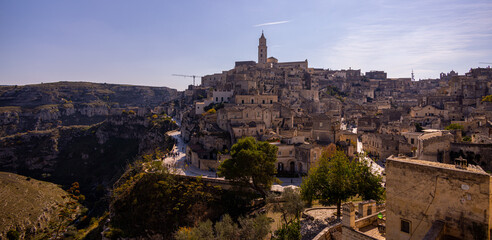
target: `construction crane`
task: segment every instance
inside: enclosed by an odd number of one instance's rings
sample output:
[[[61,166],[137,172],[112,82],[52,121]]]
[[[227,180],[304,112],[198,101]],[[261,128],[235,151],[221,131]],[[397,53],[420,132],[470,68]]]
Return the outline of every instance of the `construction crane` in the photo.
[[[193,86],[195,86],[195,79],[196,77],[200,77],[200,78],[203,76],[194,75],[190,75],[176,74],[172,74],[172,76],[176,76],[187,77],[192,77],[193,79]]]

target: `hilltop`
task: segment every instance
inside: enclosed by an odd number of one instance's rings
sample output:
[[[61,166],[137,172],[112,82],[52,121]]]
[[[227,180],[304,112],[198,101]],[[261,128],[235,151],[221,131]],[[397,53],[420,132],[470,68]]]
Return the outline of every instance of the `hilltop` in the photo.
[[[56,82],[54,83],[49,83],[19,86],[0,86],[0,107],[11,106],[19,106],[27,108],[34,108],[38,106],[54,104],[75,103],[103,102],[109,104],[114,104],[120,107],[134,106],[145,107],[154,107],[177,96],[179,91],[165,87],[155,87],[130,85],[83,82]]]

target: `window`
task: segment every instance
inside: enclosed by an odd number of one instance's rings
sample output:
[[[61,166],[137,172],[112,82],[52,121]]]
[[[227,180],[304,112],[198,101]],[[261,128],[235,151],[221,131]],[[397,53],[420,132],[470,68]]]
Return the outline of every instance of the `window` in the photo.
[[[244,100],[240,101],[243,103],[241,104],[244,104]]]
[[[254,103],[254,99],[251,99],[251,103],[253,104]]]
[[[281,172],[283,171],[284,167],[283,163],[278,163],[278,171]]]
[[[270,104],[274,103],[273,102],[273,100],[270,100]]]
[[[319,124],[319,127],[322,127],[323,125],[323,123],[321,121]]]
[[[414,138],[411,138],[411,144],[414,144]]]
[[[218,97],[216,97],[216,102],[218,102]]]
[[[367,216],[372,215],[372,209],[370,206],[367,210]]]
[[[225,101],[224,100],[223,96],[222,98],[221,96],[221,102]]]
[[[279,151],[278,153],[279,157],[281,155],[281,151]]]
[[[262,100],[262,103],[265,104],[265,100]]]
[[[411,223],[409,220],[401,219],[401,232],[410,233]]]

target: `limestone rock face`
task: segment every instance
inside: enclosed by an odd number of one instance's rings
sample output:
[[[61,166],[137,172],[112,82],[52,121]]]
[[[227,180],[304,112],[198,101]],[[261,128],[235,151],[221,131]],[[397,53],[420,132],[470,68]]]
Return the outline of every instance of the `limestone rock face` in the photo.
[[[82,188],[91,186],[95,184],[103,184],[107,183],[130,162],[132,162],[137,155],[145,153],[159,146],[164,147],[173,143],[172,138],[168,137],[165,132],[174,129],[173,123],[169,122],[168,126],[164,126],[160,129],[149,125],[149,117],[141,117],[134,115],[111,116],[104,122],[88,126],[75,126],[59,127],[41,131],[33,131],[6,136],[0,138],[0,170],[19,173],[25,175],[52,181],[62,184],[69,184],[75,181],[79,181]]]
[[[124,108],[137,108],[140,116],[149,109],[176,98],[178,94],[176,90],[163,87],[150,87],[73,82],[61,82],[55,83],[21,86],[0,86],[0,137],[28,131],[45,130],[61,126],[88,125],[98,123],[107,119],[109,115],[120,114]]]
[[[129,163],[133,162],[138,155],[146,153],[158,147],[166,147],[174,142],[171,138],[164,133],[177,127],[172,121],[163,121],[156,126],[156,120],[150,116],[163,111],[151,112],[163,103],[171,101],[180,96],[176,90],[163,87],[153,87],[75,82],[59,82],[55,83],[21,86],[0,86],[0,171],[7,171],[61,184],[67,186],[76,181],[80,183],[80,187],[86,196],[88,201],[100,199],[105,193],[98,193],[93,189],[103,189],[110,186]]]

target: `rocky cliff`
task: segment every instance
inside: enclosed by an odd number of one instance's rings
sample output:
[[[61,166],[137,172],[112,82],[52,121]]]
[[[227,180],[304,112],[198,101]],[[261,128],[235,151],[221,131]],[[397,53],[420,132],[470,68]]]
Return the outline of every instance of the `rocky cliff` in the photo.
[[[12,172],[53,182],[64,185],[68,185],[76,181],[80,183],[81,189],[87,197],[88,201],[95,201],[104,196],[105,191],[124,170],[127,164],[132,162],[137,156],[153,150],[158,147],[163,148],[171,147],[174,141],[164,133],[176,128],[174,121],[166,116],[150,115],[139,116],[135,113],[126,113],[128,114],[112,115],[106,120],[100,123],[88,126],[71,126],[59,127],[47,130],[25,132],[0,138],[0,170]]]
[[[159,148],[164,149],[173,145],[173,140],[164,133],[177,127],[172,119],[163,114],[160,105],[165,102],[171,102],[180,95],[176,90],[163,87],[154,87],[91,83],[83,82],[59,82],[54,83],[20,86],[0,86],[0,170],[21,174],[67,186],[76,181],[80,183],[81,190],[87,197],[86,205],[92,210],[106,195],[112,184],[136,157]],[[100,208],[105,208],[103,203]]]
[[[28,131],[46,130],[62,126],[83,125],[90,125],[104,121],[108,116],[121,114],[123,110],[134,108],[140,115],[164,102],[168,102],[179,96],[176,90],[163,87],[153,87],[75,82],[61,82],[55,83],[21,86],[0,86],[0,137]]]
[[[56,83],[51,83],[20,86],[0,86],[0,106],[21,106],[31,108],[44,105],[70,103],[80,103],[103,102],[115,104],[119,107],[154,107],[178,96],[177,90],[164,87],[135,86],[131,85],[105,84],[82,82],[58,82]]]

